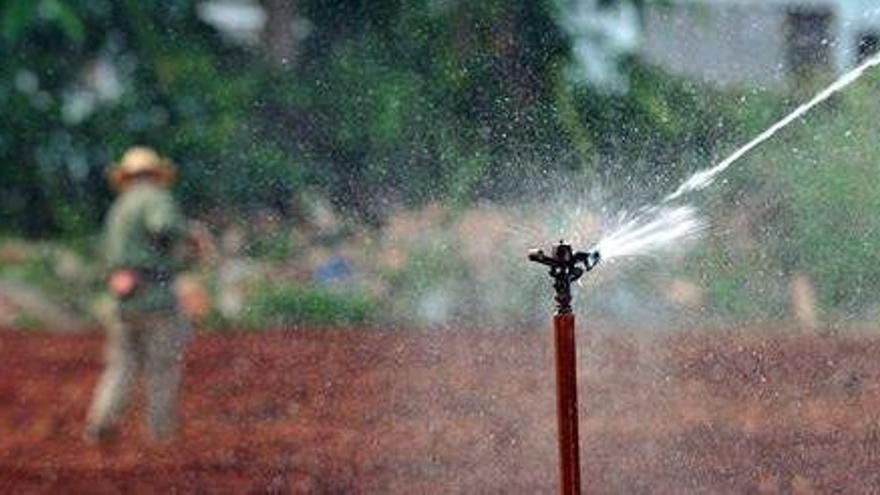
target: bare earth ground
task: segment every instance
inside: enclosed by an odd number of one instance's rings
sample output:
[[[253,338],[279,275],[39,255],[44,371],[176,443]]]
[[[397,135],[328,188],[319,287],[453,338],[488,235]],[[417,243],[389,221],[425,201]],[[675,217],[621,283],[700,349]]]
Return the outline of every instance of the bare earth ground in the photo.
[[[52,492],[243,493],[255,491],[333,493],[554,493],[556,484],[555,415],[550,332],[475,332],[401,333],[366,330],[311,330],[303,331],[198,335],[188,353],[181,438],[165,446],[146,443],[139,415],[129,415],[127,431],[103,447],[88,447],[80,441],[82,421],[100,366],[101,334],[53,335],[0,331],[0,493]],[[880,493],[880,338],[801,335],[752,329],[748,332],[667,333],[650,338],[612,331],[580,333],[581,413],[583,479],[588,493]]]

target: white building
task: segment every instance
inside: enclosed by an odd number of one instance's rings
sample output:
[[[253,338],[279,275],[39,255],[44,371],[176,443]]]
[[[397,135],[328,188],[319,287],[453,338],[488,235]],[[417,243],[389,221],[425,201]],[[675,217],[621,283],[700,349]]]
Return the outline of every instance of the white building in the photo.
[[[663,67],[671,72],[724,86],[758,85],[769,87],[783,86],[796,74],[820,71],[844,72],[880,48],[880,0],[675,0],[666,4],[648,4],[642,22],[641,54],[645,60]]]

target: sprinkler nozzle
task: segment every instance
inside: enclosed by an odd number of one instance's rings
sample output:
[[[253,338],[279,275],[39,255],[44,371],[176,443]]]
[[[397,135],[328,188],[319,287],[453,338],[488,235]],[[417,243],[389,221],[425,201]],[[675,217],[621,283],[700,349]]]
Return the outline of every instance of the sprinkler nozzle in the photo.
[[[561,241],[552,249],[552,255],[546,255],[542,249],[533,249],[528,252],[528,260],[551,267],[549,273],[554,280],[554,286],[556,293],[557,309],[559,313],[571,313],[571,292],[570,287],[571,283],[577,280],[586,272],[594,268],[599,262],[601,258],[598,251],[580,252],[574,252],[571,246]],[[584,265],[582,269],[578,264]]]
[[[600,262],[601,258],[599,251],[590,251],[588,252],[582,252],[576,253],[575,257],[579,257],[584,264],[587,271],[591,270]]]

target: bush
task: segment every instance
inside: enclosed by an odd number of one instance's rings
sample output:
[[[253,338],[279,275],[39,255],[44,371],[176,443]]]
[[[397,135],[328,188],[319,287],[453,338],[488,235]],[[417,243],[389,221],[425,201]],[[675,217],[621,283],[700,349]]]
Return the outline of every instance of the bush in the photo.
[[[265,327],[294,326],[298,324],[325,325],[349,325],[369,323],[378,317],[378,309],[377,304],[364,294],[357,292],[343,292],[333,291],[326,288],[270,283],[256,288],[249,300],[243,315],[242,322],[247,326],[258,328]]]

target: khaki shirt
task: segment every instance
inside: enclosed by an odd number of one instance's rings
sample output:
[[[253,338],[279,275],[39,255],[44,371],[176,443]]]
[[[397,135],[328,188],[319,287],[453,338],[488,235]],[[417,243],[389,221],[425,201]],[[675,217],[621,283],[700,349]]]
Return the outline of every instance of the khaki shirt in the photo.
[[[170,192],[155,184],[146,181],[133,184],[118,197],[108,213],[105,230],[105,249],[108,271],[122,268],[138,270],[142,275],[139,285],[132,296],[120,301],[120,308],[143,311],[153,311],[174,308],[175,300],[172,287],[174,275],[182,269],[184,264],[182,241],[185,230],[185,221]]]

